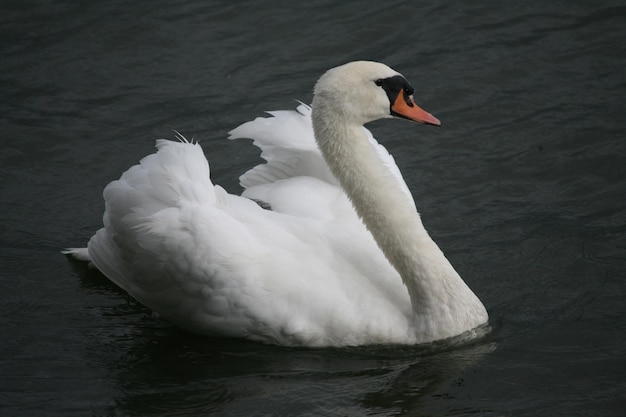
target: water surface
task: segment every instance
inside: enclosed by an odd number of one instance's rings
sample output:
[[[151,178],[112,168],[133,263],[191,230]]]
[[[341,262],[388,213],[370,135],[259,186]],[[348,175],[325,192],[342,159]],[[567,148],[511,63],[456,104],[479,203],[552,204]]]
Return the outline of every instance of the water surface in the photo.
[[[1,48],[0,73],[0,203],[3,215],[0,224],[0,411],[10,416],[49,416],[346,415],[513,415],[621,416],[626,402],[625,342],[626,250],[626,122],[624,118],[626,7],[621,1],[360,2],[358,7],[348,2],[183,2],[141,1],[132,2],[30,4],[6,1],[0,21]],[[101,224],[103,187],[152,150],[155,137],[173,137],[172,128],[200,141],[210,161],[214,180],[232,192],[239,192],[237,176],[259,161],[258,152],[248,141],[226,142],[227,131],[267,110],[293,108],[297,99],[309,102],[314,82],[327,68],[355,59],[382,60],[406,75],[416,87],[416,101],[443,121],[442,129],[430,129],[400,121],[381,121],[369,126],[395,156],[431,234],[490,311],[492,332],[467,344],[408,347],[381,346],[344,349],[290,349],[233,340],[208,339],[184,333],[151,314],[97,273],[70,262],[58,252],[65,246],[83,245]]]

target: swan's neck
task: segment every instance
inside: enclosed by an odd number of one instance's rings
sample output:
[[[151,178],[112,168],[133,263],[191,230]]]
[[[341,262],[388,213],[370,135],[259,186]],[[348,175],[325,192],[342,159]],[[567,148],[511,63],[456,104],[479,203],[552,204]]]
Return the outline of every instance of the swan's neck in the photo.
[[[369,141],[362,126],[358,124],[347,124],[331,117],[323,111],[316,112],[314,103],[312,116],[315,135],[319,147],[331,170],[337,178],[352,202],[356,211],[389,261],[399,273],[408,290],[412,305],[416,330],[425,335],[431,333],[432,340],[456,335],[486,322],[486,312],[478,299],[463,281],[425,229],[412,201],[403,190],[399,182],[385,166]],[[468,319],[468,315],[481,317]]]

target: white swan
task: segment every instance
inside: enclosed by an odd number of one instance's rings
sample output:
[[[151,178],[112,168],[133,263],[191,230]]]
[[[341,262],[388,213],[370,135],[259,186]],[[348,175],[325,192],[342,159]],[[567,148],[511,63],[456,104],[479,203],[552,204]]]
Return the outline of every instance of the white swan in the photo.
[[[104,226],[90,239],[88,247],[64,252],[91,262],[106,276],[145,305],[182,328],[206,335],[237,337],[281,345],[332,346],[390,343],[415,344],[456,336],[488,321],[487,311],[426,232],[409,191],[392,158],[362,125],[376,119],[396,116],[438,126],[440,121],[414,104],[412,87],[402,75],[381,63],[359,61],[326,71],[315,86],[312,110],[302,104],[297,111],[272,112],[272,117],[249,121],[231,132],[231,138],[252,137],[267,161],[241,176],[245,197],[231,195],[210,181],[208,163],[198,144],[157,140],[158,151],[142,160],[105,188]],[[264,208],[251,199],[270,204],[271,210]]]

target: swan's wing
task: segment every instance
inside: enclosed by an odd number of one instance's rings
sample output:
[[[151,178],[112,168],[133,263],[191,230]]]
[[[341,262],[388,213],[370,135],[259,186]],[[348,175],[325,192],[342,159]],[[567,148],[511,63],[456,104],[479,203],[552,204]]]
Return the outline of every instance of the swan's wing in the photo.
[[[339,188],[313,177],[300,177],[305,192],[318,194],[330,213],[326,219],[286,214],[263,209],[249,199],[228,194],[210,181],[208,164],[198,144],[157,141],[158,153],[148,156],[106,187],[104,225],[91,239],[88,246],[89,256],[96,267],[114,282],[144,304],[179,326],[199,333],[241,337],[284,344],[336,344],[334,338],[342,343],[363,343],[364,338],[402,339],[410,309],[407,293],[395,271],[388,263],[365,228],[351,211],[349,203]],[[354,334],[346,336],[346,329],[353,329]],[[364,316],[363,307],[367,305],[368,315]]]
[[[279,205],[266,196],[273,187],[272,185],[284,180],[296,177],[310,177],[317,178],[332,185],[339,186],[338,182],[331,172],[316,144],[314,136],[311,118],[311,108],[302,103],[294,110],[268,112],[271,117],[259,117],[252,121],[247,122],[232,130],[229,134],[229,139],[249,138],[253,140],[253,144],[261,149],[261,156],[267,163],[258,165],[243,174],[240,178],[241,185],[246,189],[246,196],[269,202],[273,207]],[[413,200],[410,192],[393,157],[389,153],[384,146],[380,145],[368,129],[363,128],[369,140],[384,164],[398,181],[404,192]]]
[[[157,140],[158,152],[148,156],[122,174],[119,180],[111,182],[104,190],[105,210],[103,217],[104,227],[93,236],[88,245],[89,257],[96,267],[121,288],[136,296],[142,292],[142,287],[156,289],[161,287],[157,279],[135,274],[164,267],[171,258],[161,235],[170,229],[172,240],[185,237],[175,234],[179,225],[180,207],[183,202],[193,202],[197,205],[215,206],[226,193],[211,183],[208,164],[199,145],[190,143],[177,143],[164,140]],[[145,282],[151,279],[152,283],[144,286]],[[140,254],[153,254],[152,258]]]
[[[252,121],[247,122],[229,132],[229,139],[249,138],[253,140],[253,144],[261,149],[261,157],[266,160],[266,164],[259,165],[249,170],[240,177],[241,185],[246,189],[257,185],[270,183],[289,178],[301,176],[315,177],[332,184],[338,184],[321,155],[314,138],[309,106],[301,103],[296,110],[268,112],[272,117],[259,117]]]

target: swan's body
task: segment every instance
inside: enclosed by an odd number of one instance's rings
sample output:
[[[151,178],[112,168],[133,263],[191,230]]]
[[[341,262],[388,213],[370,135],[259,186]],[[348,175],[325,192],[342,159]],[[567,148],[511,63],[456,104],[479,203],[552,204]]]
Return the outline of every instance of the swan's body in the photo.
[[[413,104],[411,87],[401,75],[380,63],[354,62],[328,71],[316,85],[312,111],[302,104],[296,112],[274,112],[272,117],[249,122],[232,131],[230,136],[254,138],[268,163],[254,168],[241,177],[245,197],[231,195],[210,181],[209,166],[198,143],[157,141],[158,153],[150,155],[105,188],[104,226],[91,239],[87,248],[68,251],[78,257],[90,260],[102,273],[141,302],[179,326],[201,334],[238,337],[285,345],[332,346],[383,343],[423,343],[458,335],[487,322],[486,310],[425,231],[411,196],[391,156],[374,139],[362,124],[393,114],[436,125],[439,121]],[[264,209],[250,199],[270,204],[271,210]]]

